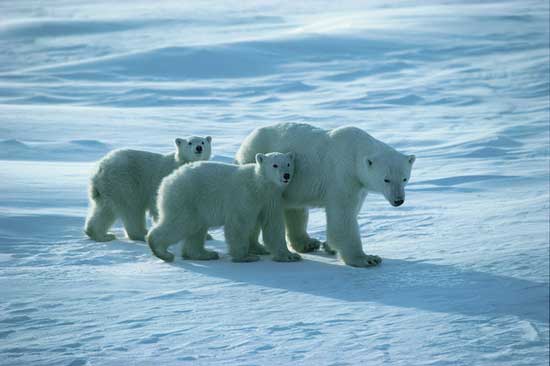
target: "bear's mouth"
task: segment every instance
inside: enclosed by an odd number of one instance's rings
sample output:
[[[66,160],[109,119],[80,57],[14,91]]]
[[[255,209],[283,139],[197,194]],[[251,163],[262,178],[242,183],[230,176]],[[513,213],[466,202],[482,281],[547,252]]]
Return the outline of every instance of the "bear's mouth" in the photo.
[[[287,180],[283,179],[282,181],[284,184],[288,184],[290,181],[291,180]]]

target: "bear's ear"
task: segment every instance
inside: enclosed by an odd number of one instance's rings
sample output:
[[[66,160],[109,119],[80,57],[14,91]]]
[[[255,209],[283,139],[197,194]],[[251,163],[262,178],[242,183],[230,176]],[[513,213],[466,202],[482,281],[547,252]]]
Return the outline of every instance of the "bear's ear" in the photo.
[[[286,155],[293,161],[295,160],[295,153],[293,152],[288,152]]]
[[[177,138],[175,140],[175,145],[179,147],[184,144],[185,140],[186,141],[185,139]]]
[[[264,154],[258,153],[257,155],[256,153],[255,159],[257,164],[261,165],[265,159],[266,156]]]
[[[416,160],[416,156],[414,155],[409,155],[408,158],[409,163],[412,165],[415,161]]]
[[[210,136],[206,136],[206,140],[210,143],[212,139],[212,137]]]

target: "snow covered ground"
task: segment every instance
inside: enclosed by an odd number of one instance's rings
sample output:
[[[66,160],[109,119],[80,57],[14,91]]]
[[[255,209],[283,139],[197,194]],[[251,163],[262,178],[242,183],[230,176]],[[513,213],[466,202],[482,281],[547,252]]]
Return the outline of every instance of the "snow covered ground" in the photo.
[[[0,2],[0,351],[0,365],[215,365],[547,365],[549,360],[549,6],[547,1],[375,2],[230,2],[76,1],[20,1]],[[353,124],[404,152],[418,155],[404,206],[392,209],[381,197],[369,196],[358,218],[366,251],[384,257],[381,267],[357,270],[321,253],[306,255],[300,263],[272,263],[267,257],[258,263],[234,264],[225,253],[220,261],[164,263],[151,255],[146,244],[125,240],[120,225],[114,229],[121,240],[104,244],[87,240],[81,231],[87,208],[86,185],[92,163],[112,148],[127,147],[163,152],[171,151],[174,136],[213,135],[214,160],[231,161],[242,139],[257,126],[287,121],[311,123],[324,128]],[[309,230],[314,237],[326,238],[323,210],[313,211]],[[222,231],[216,230],[209,246],[226,253]]]

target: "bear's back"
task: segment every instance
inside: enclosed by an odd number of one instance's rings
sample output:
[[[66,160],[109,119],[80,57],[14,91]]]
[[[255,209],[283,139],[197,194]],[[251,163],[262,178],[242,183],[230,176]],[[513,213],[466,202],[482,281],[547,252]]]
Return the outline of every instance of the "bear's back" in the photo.
[[[157,188],[160,181],[159,172],[163,169],[164,155],[144,151],[125,149],[112,151],[100,161],[92,177],[92,181],[95,186],[103,192],[116,196],[124,196],[126,191],[130,189],[139,192],[143,195],[147,195]]]
[[[220,196],[223,191],[228,189],[230,186],[238,184],[239,176],[250,167],[211,161],[201,161],[187,164],[179,168],[172,174],[165,178],[162,184],[164,190],[170,191],[187,192],[192,192],[196,194],[213,194]]]
[[[163,159],[163,155],[155,153],[144,151],[128,149],[119,149],[111,152],[101,160],[99,164],[101,168],[113,171],[142,171],[146,169],[152,169],[152,165],[158,165]]]
[[[282,123],[274,125],[258,128],[249,135],[242,144],[236,156],[236,161],[240,164],[250,163],[254,162],[256,153],[268,153],[276,151],[282,153],[295,152],[298,159],[302,156],[313,155],[317,157],[321,157],[329,144],[328,131],[307,124],[297,123]]]
[[[212,179],[229,178],[237,174],[240,167],[237,165],[213,161],[201,161],[184,165],[178,169],[179,175],[183,177],[178,179],[199,179],[206,182]]]
[[[242,166],[210,161],[202,161],[188,164],[178,168],[175,172],[164,179],[159,190],[160,205],[164,210],[175,211],[183,209],[193,211],[200,216],[212,214],[217,217],[216,221],[225,215],[226,211],[230,212],[232,208],[247,200],[253,190],[250,188],[255,185],[254,168],[253,163]]]

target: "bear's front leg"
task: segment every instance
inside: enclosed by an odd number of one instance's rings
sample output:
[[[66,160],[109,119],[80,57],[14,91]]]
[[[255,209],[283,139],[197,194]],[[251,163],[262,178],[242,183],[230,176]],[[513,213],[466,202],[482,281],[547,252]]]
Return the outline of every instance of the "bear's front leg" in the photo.
[[[382,259],[378,256],[372,255],[366,255],[363,250],[355,211],[355,206],[351,205],[345,205],[341,203],[335,203],[326,206],[327,228],[327,239],[329,245],[338,251],[343,261],[348,265],[355,267],[364,267],[375,266],[381,263]],[[334,202],[342,202],[337,200]]]
[[[149,209],[149,214],[151,217],[153,221],[153,223],[157,223],[159,219],[159,213],[156,204],[150,204]]]
[[[269,255],[270,253],[265,246],[259,243],[259,236],[261,229],[261,223],[260,225],[261,220],[259,219],[256,224],[252,232],[251,233],[249,241],[249,253],[251,254],[262,255]]]
[[[301,257],[299,254],[291,252],[288,249],[285,237],[285,230],[282,205],[274,205],[266,210],[262,216],[263,221],[262,226],[263,238],[266,245],[272,254],[272,258],[274,261],[285,262],[301,261]]]

